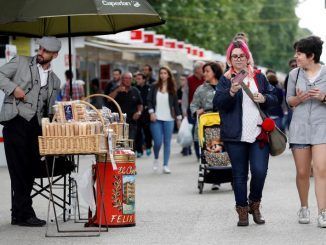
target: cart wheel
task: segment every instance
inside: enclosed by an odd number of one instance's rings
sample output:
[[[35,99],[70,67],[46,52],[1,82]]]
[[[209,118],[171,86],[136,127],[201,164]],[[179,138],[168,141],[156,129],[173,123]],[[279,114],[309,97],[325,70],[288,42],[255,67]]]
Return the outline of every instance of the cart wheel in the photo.
[[[203,193],[204,183],[202,182],[198,182],[199,195],[200,194],[202,194]]]

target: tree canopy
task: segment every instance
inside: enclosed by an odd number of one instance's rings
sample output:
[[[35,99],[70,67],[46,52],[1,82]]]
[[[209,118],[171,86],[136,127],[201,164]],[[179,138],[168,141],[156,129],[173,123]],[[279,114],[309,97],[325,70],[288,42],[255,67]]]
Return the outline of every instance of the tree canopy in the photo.
[[[224,54],[229,43],[237,32],[245,32],[249,38],[249,46],[252,52],[256,64],[264,66],[273,69],[287,71],[287,61],[293,57],[293,44],[296,39],[307,32],[299,29],[298,24],[299,20],[295,14],[295,8],[299,0],[189,0],[148,0],[152,5],[167,22],[165,25],[153,28],[155,30],[170,37],[185,41],[216,52],[217,53]]]

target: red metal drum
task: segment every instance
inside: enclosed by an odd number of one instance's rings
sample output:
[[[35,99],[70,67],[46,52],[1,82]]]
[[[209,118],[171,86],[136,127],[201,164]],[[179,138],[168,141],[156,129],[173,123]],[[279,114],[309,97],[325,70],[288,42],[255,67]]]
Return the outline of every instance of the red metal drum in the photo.
[[[104,159],[99,159],[96,165],[96,204],[97,206],[95,220],[92,221],[99,226],[100,222],[102,226],[114,227],[125,226],[133,226],[136,224],[135,215],[135,177],[136,173],[135,158],[134,152],[130,150],[116,150],[114,153],[114,157],[117,167],[115,171],[109,158],[104,163]],[[103,196],[104,206],[102,203],[101,189],[104,191]],[[100,214],[101,206],[102,205],[102,217],[100,220]]]

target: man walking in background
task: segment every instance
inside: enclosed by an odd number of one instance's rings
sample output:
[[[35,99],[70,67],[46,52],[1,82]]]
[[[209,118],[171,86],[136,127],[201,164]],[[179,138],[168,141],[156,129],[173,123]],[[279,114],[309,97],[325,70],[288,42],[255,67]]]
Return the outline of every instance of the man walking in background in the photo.
[[[76,80],[73,79],[73,74],[70,70],[66,70],[65,72],[65,76],[66,82],[62,90],[63,92],[62,100],[64,101],[75,100],[79,100],[85,97],[84,89],[83,85],[79,84]],[[72,97],[70,97],[70,84],[72,84],[72,93]],[[71,82],[72,80],[72,83]]]
[[[125,72],[122,76],[121,84],[110,92],[109,95],[111,98],[115,99],[121,108],[122,112],[127,114],[127,118],[126,121],[129,125],[129,139],[136,140],[137,126],[137,122],[141,115],[143,110],[143,102],[139,90],[136,88],[131,86],[132,76],[131,72]],[[110,107],[113,111],[117,111],[116,110],[115,106],[109,103]]]
[[[146,84],[145,75],[142,73],[137,73],[136,76],[136,87],[140,92],[143,102],[143,110],[141,115],[138,121],[137,122],[137,133],[136,137],[135,144],[137,155],[137,157],[141,157],[143,154],[143,143],[145,143],[146,150],[146,154],[148,157],[151,153],[152,143],[152,137],[150,129],[150,117],[148,111],[147,102],[147,98],[148,92],[150,88],[148,84]]]
[[[104,93],[105,95],[109,95],[109,93],[119,86],[120,86],[121,80],[121,76],[122,72],[121,69],[117,68],[113,70],[113,79],[109,81],[106,85],[104,89]],[[104,105],[108,107],[109,106],[109,102],[108,100],[104,98]]]
[[[204,80],[203,73],[203,67],[205,63],[205,62],[201,61],[197,61],[194,65],[194,74],[188,77],[186,86],[185,87],[182,96],[182,108],[183,116],[187,116],[188,118],[189,123],[195,125],[197,120],[193,118],[190,111],[190,105],[192,101],[194,93],[199,86],[203,84]],[[199,146],[198,141],[194,141],[194,146],[197,159],[198,160],[200,159],[199,150]],[[194,130],[195,128],[193,125],[193,133],[194,135]]]
[[[152,67],[148,64],[146,64],[143,68],[143,74],[145,75],[146,79],[146,84],[149,85],[150,85],[155,82],[155,78],[153,76],[153,71]]]

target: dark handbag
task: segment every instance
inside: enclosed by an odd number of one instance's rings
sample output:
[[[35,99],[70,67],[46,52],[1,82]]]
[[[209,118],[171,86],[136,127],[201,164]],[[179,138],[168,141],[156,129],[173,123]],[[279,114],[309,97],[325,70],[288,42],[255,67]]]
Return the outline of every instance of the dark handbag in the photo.
[[[55,165],[53,173],[53,176],[58,176],[68,174],[72,172],[75,168],[75,166],[74,162],[69,159],[68,157],[64,156],[58,156],[60,157],[55,157]],[[37,168],[35,171],[34,177],[37,178],[44,178],[48,177],[46,166],[47,165],[49,173],[50,177],[51,176],[53,165],[54,156],[47,156],[46,159],[47,160],[43,159],[40,160]]]
[[[275,125],[274,129],[270,132],[267,132],[268,136],[268,140],[270,149],[270,155],[273,156],[277,156],[281,154],[285,151],[287,142],[287,138],[285,134]],[[256,105],[263,120],[267,119],[268,118],[265,113],[261,110],[260,105],[254,101],[252,92],[250,90],[243,82],[240,83],[243,89],[251,99]]]

